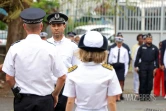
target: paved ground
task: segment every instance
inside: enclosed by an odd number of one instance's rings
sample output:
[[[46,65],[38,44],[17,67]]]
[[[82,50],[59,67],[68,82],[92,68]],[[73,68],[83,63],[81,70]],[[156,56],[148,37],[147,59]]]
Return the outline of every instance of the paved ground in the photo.
[[[132,74],[128,74],[126,79],[125,88],[125,93],[127,94],[124,94],[125,100],[120,102],[117,102],[117,111],[166,111],[166,99],[165,101],[162,97],[158,97],[156,98],[152,96],[154,95],[151,95],[151,98],[154,100],[150,102],[141,102],[135,99],[135,96],[132,94],[133,84]],[[9,92],[5,94],[7,95],[1,95],[0,100],[0,111],[13,111],[12,104],[13,100],[11,92],[9,90]],[[3,90],[1,89],[0,89],[1,92]]]

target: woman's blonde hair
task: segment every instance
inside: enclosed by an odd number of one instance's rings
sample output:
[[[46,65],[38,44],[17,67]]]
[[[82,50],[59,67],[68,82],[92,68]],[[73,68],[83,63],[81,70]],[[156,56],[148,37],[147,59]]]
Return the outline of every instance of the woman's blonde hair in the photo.
[[[78,56],[82,62],[90,62],[99,63],[106,62],[107,56],[108,55],[107,51],[97,52],[91,52],[81,49],[79,49],[78,54]]]

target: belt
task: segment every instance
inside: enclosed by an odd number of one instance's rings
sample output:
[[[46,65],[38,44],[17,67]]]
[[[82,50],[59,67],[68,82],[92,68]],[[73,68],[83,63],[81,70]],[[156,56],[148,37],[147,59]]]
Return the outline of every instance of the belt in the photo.
[[[44,97],[44,96],[32,94],[21,94],[23,93],[19,94],[23,97]],[[45,96],[50,96],[51,94],[47,95]]]
[[[140,63],[147,64],[154,64],[154,62],[142,62]]]

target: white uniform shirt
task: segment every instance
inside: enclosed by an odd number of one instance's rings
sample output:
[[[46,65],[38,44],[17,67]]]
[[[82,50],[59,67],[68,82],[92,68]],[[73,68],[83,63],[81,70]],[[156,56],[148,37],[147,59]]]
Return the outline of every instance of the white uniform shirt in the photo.
[[[63,94],[64,95],[68,97],[76,97],[76,103],[77,107],[85,109],[99,109],[107,105],[107,96],[112,96],[117,95],[122,93],[122,91],[118,80],[116,74],[114,70],[110,70],[105,68],[100,64],[96,64],[92,62],[88,62],[90,63],[81,63],[81,64],[77,66],[79,67],[67,75],[67,78]]]
[[[124,63],[125,65],[125,77],[127,75],[128,69],[129,57],[128,56],[128,52],[123,46],[121,47],[120,48],[120,54],[119,61],[120,63]],[[112,64],[117,63],[118,57],[118,52],[119,48],[117,46],[113,48],[111,48],[111,49],[108,61],[108,63]]]
[[[135,61],[136,59],[137,52],[139,47],[141,46],[137,44],[139,43],[135,44],[132,48],[132,52],[131,57],[132,55],[132,60]]]
[[[20,93],[24,93],[33,94],[44,96],[50,94],[51,94],[54,89],[54,82],[52,79],[52,75],[59,77],[66,73],[66,69],[63,63],[62,63],[54,45],[49,43],[48,42],[41,39],[39,35],[33,34],[29,34],[26,38],[26,39],[19,41],[21,42],[16,43],[12,46],[10,48],[6,56],[3,66],[2,70],[6,73],[10,75],[15,77],[16,84],[14,85],[20,87],[21,89]],[[51,51],[54,50],[56,51]]]
[[[141,45],[135,44],[132,49],[132,66],[134,71],[134,65],[136,58],[138,50],[140,46]],[[139,59],[139,62],[141,62],[141,59]]]
[[[75,55],[75,54],[78,49],[78,47],[75,43],[71,42],[71,40],[64,37],[63,36],[62,40],[58,41],[55,41],[53,37],[49,39],[46,40],[54,44],[56,47],[57,48],[62,60],[63,60],[63,62],[65,65],[67,69],[73,66],[73,65],[77,65],[81,62],[80,61]]]

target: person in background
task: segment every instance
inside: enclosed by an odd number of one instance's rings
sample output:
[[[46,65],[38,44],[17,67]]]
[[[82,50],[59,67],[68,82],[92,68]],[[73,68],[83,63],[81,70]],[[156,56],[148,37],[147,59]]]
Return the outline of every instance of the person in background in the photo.
[[[154,45],[152,43],[152,37],[151,35],[147,35],[146,38],[146,43],[139,47],[136,58],[134,65],[135,71],[139,72],[139,82],[140,80],[139,95],[140,101],[149,101],[151,100],[150,96],[153,86],[153,78],[155,74],[158,67],[159,67],[158,62],[158,57],[159,53],[158,48]],[[141,64],[139,64],[140,58],[141,60]]]
[[[49,39],[47,39],[47,41],[55,45],[55,46],[58,51],[62,61],[65,65],[66,66],[66,70],[70,67],[75,66],[73,65],[78,65],[80,62],[76,55],[77,51],[78,51],[78,47],[75,43],[68,39],[64,36],[64,32],[66,27],[66,24],[68,20],[68,18],[65,14],[57,12],[51,14],[47,17],[47,21],[48,21],[51,28],[52,33],[52,37]],[[57,105],[54,110],[57,111],[65,111],[67,101],[67,97],[63,96],[62,93],[63,90],[62,90],[59,96],[59,100]],[[55,51],[53,50],[52,50],[53,52]],[[57,79],[55,78],[54,78],[55,80]],[[55,84],[57,84],[56,81]]]
[[[67,34],[67,38],[71,40],[73,43],[74,41],[74,37],[75,39],[76,33],[74,32],[68,32]]]
[[[78,36],[77,35],[74,39],[74,41],[78,46],[79,40],[80,42],[80,37]]]
[[[42,40],[47,40],[47,38],[48,34],[46,32],[42,32],[41,31],[40,36]]]
[[[160,42],[159,45],[159,67],[156,71],[156,73],[154,77],[154,91],[153,91],[155,96],[160,96],[160,90],[162,93],[163,98],[165,96],[164,83],[164,72],[161,67],[160,56],[161,58],[161,50],[162,42]],[[160,89],[161,87],[161,91]]]
[[[116,47],[110,49],[108,60],[107,64],[108,63],[111,64],[114,68],[118,78],[119,82],[121,86],[122,92],[124,89],[124,81],[126,76],[128,72],[128,69],[129,57],[127,49],[122,46],[123,42],[123,38],[121,37],[115,37],[116,45]],[[122,95],[123,94],[119,95],[118,95],[116,99],[117,99],[117,101],[123,100],[124,99]]]
[[[129,57],[128,55],[129,59],[129,65],[127,66],[130,66],[130,62],[132,58],[131,57],[131,52],[129,46],[123,42],[123,43],[122,44],[123,47],[127,49],[128,53]],[[113,44],[109,47],[108,48],[108,52],[110,52],[112,50],[110,49],[116,47],[116,40],[114,44]],[[124,41],[123,35],[121,34],[123,33],[118,32],[116,36],[116,37],[120,37],[123,38],[123,41]]]
[[[134,92],[137,96],[138,95],[139,85],[139,76],[138,71],[137,73],[134,69],[134,64],[135,62],[138,49],[143,43],[143,38],[142,34],[138,34],[136,40],[139,42],[133,46],[132,49],[131,58],[132,56],[132,62],[133,74],[133,78]]]
[[[129,68],[131,60],[131,52],[129,46],[123,42],[122,41],[122,46],[128,51],[128,55],[129,59],[128,68]],[[111,49],[117,46],[116,41],[114,41],[116,42],[109,47],[108,48],[108,52],[112,52],[111,51]],[[118,32],[116,36],[117,37],[121,37],[123,40],[124,42],[124,39],[122,33]],[[121,100],[124,100],[124,97],[122,95],[120,96]],[[123,86],[124,86],[125,80],[124,78]],[[107,61],[108,63],[108,58]],[[109,54],[110,54],[111,53],[109,53]],[[109,55],[108,56],[109,58]]]
[[[24,23],[23,24],[24,29],[27,33],[27,37],[24,39],[16,42],[11,45],[7,53],[2,69],[6,74],[6,80],[13,92],[14,96],[14,111],[53,111],[54,107],[57,104],[58,100],[58,96],[65,82],[66,76],[67,71],[66,70],[64,65],[61,60],[60,62],[60,57],[54,45],[42,40],[39,35],[43,27],[42,21],[44,17],[46,14],[42,9],[38,8],[27,8],[22,11],[20,15]],[[52,75],[56,76],[58,78],[56,87],[54,87],[54,82],[52,79]]]
[[[69,70],[64,90],[63,95],[67,96],[68,98],[66,109],[66,111],[73,111],[74,106],[74,102],[76,105],[76,111],[108,111],[108,107],[111,111],[116,111],[116,95],[121,94],[122,92],[115,71],[111,65],[106,64],[102,64],[106,59],[108,54],[107,53],[107,49],[108,43],[107,39],[98,32],[96,31],[89,31],[81,37],[80,41],[78,45],[79,49],[78,54],[79,57],[82,62],[81,64],[69,68]]]

